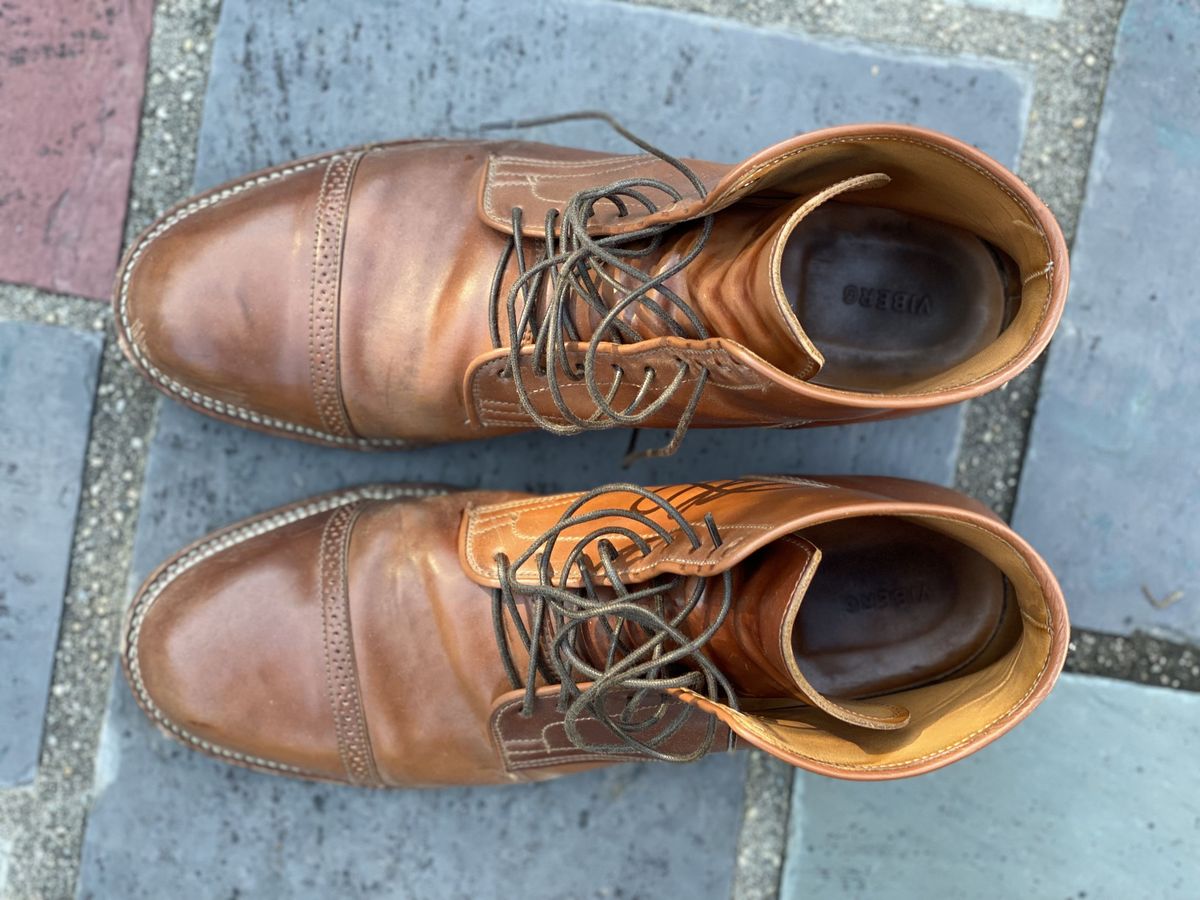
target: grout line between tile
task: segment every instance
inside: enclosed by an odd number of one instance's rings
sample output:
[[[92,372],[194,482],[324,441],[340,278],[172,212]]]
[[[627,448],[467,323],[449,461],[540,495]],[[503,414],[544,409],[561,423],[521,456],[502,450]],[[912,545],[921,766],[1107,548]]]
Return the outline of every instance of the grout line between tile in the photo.
[[[0,891],[11,898],[70,897],[75,895],[86,814],[90,806],[98,741],[112,677],[118,623],[128,597],[128,574],[146,456],[155,417],[156,394],[123,359],[113,335],[111,311],[105,304],[16,285],[0,285],[0,320],[27,321],[105,331],[106,337],[85,462],[83,489],[72,547],[70,571],[56,654],[39,769],[32,787],[0,792],[0,840],[12,845],[7,882]],[[155,8],[146,85],[126,223],[126,240],[162,209],[190,191],[202,102],[219,6],[218,0],[160,0]]]

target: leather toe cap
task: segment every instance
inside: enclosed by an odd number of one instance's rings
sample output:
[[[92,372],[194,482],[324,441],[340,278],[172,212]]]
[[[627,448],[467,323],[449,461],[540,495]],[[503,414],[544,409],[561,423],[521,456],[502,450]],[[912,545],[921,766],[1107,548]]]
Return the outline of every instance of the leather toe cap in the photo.
[[[312,321],[319,216],[332,157],[325,157],[262,173],[203,194],[167,213],[138,239],[126,256],[118,277],[114,302],[118,332],[127,355],[151,381],[174,398],[224,418],[294,436],[336,443],[354,443],[349,431],[332,434],[314,399],[312,356],[320,325]],[[332,344],[314,349],[333,359],[337,350]]]
[[[322,553],[330,518],[342,507],[336,499],[325,498],[251,520],[217,533],[179,554],[151,577],[139,593],[127,617],[122,650],[125,669],[136,698],[155,723],[186,744],[226,761],[290,775],[347,781],[327,681],[326,639],[322,608]]]

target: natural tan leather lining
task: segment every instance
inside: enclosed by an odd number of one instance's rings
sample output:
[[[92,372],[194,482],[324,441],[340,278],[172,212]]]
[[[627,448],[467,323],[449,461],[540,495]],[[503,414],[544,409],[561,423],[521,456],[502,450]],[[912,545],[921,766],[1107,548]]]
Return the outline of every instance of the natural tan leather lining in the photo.
[[[784,250],[792,234],[801,222],[814,210],[831,199],[848,192],[876,188],[888,183],[889,177],[881,173],[873,173],[844,179],[819,191],[790,215],[778,232],[771,248],[769,269],[771,278],[772,298],[782,319],[789,327],[793,339],[803,347],[808,356],[815,360],[819,369],[824,361],[823,356],[804,330],[803,324],[798,321],[780,276]]]
[[[973,748],[1003,732],[1037,697],[1048,692],[1061,666],[1066,647],[1066,614],[1056,593],[1044,583],[1048,573],[1034,572],[1027,553],[997,533],[970,522],[914,514],[919,523],[970,543],[1003,570],[1012,584],[1021,611],[1023,627],[1017,643],[1000,658],[980,670],[928,686],[888,695],[886,700],[908,708],[913,716],[909,727],[887,732],[854,729],[830,720],[811,708],[773,709],[763,715],[733,711],[692,695],[683,698],[715,713],[745,738],[800,766],[833,775],[857,778],[888,777],[919,771]]]
[[[1040,330],[1047,312],[1055,274],[1050,239],[1027,203],[992,173],[960,153],[911,136],[865,134],[811,144],[783,154],[744,173],[731,172],[716,191],[723,193],[727,182],[735,182],[728,196],[743,196],[753,188],[801,193],[839,177],[851,177],[865,170],[885,172],[892,181],[864,195],[845,194],[840,201],[889,207],[942,221],[970,231],[997,246],[1016,261],[1025,286],[1017,316],[999,339],[982,353],[937,376],[887,393],[904,394],[950,389],[971,383],[1015,358]]]

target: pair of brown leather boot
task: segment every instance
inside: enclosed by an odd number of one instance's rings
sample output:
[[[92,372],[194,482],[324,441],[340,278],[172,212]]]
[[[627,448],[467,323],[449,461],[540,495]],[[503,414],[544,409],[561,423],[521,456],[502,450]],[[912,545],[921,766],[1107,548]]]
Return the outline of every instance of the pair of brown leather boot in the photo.
[[[631,137],[646,153],[620,157],[532,143],[422,140],[361,147],[276,167],[205,193],[172,209],[126,253],[114,300],[119,337],[129,360],[163,392],[205,413],[277,434],[366,450],[540,429],[562,434],[623,425],[674,429],[668,454],[691,426],[816,426],[904,415],[981,395],[1021,372],[1049,342],[1067,293],[1067,250],[1051,213],[1012,173],[977,150],[935,132],[895,125],[862,125],[803,134],[732,166],[674,158]],[[690,760],[746,742],[804,769],[852,779],[890,779],[931,770],[968,754],[1013,727],[1047,694],[1062,666],[1068,639],[1067,611],[1052,572],[1029,546],[980,504],[947,488],[888,478],[774,476],[653,488],[619,484],[559,497],[386,484],[325,495],[233,525],[184,550],[152,575],[132,603],[122,638],[124,666],[139,704],[163,730],[210,755],[261,770],[376,787],[536,781],[623,760]]]

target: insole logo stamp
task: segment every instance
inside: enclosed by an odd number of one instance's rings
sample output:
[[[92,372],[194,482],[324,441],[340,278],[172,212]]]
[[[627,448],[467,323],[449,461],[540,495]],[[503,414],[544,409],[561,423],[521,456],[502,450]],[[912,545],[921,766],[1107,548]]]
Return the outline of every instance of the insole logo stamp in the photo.
[[[932,300],[930,295],[875,287],[865,287],[847,283],[843,288],[842,301],[845,305],[856,305],[865,308],[917,316],[932,316]]]
[[[843,595],[843,608],[848,613],[860,613],[883,609],[902,609],[921,604],[925,599],[927,592],[925,582],[919,582],[914,584],[893,586]]]

